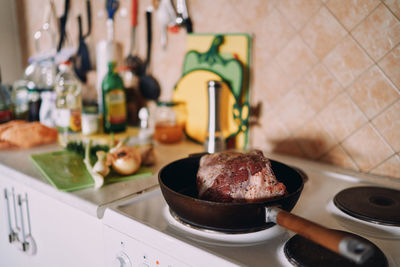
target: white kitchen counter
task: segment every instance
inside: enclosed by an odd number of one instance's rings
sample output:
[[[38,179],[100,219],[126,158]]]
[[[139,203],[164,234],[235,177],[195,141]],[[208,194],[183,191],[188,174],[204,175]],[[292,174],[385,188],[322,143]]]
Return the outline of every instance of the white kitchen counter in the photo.
[[[153,174],[151,177],[109,184],[97,190],[91,188],[87,189],[70,192],[62,192],[53,187],[34,165],[30,158],[31,154],[45,153],[60,150],[60,147],[55,144],[42,146],[24,150],[17,149],[0,151],[0,174],[8,177],[17,182],[36,190],[96,217],[103,218],[104,210],[109,206],[121,202],[133,197],[139,192],[157,186],[158,182],[158,172],[161,167],[174,160],[185,157],[191,153],[198,153],[203,151],[203,146],[187,141],[176,144],[168,145],[155,144],[155,148],[157,156],[157,164],[151,167]]]
[[[0,151],[0,219],[0,249],[6,257],[0,257],[0,266],[7,266],[109,266],[108,260],[114,260],[124,248],[125,244],[132,244],[121,233],[129,233],[128,238],[144,236],[143,241],[135,241],[140,247],[128,251],[144,253],[133,258],[138,259],[160,256],[159,251],[154,249],[147,250],[146,243],[148,241],[147,234],[156,233],[150,240],[161,240],[157,224],[151,224],[146,220],[141,221],[141,214],[156,214],[156,222],[165,226],[165,221],[160,219],[165,203],[159,190],[151,190],[158,187],[158,171],[165,165],[177,159],[186,157],[190,154],[203,152],[203,146],[186,141],[175,145],[156,145],[157,164],[152,167],[153,175],[145,178],[106,185],[98,190],[88,189],[69,192],[62,192],[53,187],[29,159],[31,154],[43,153],[59,150],[58,145],[49,145],[26,150],[18,150]],[[323,177],[314,181],[314,187],[323,185],[315,182],[322,182],[326,176],[337,177],[357,183],[361,177],[363,184],[378,182],[378,184],[400,189],[400,180],[365,175],[344,170],[301,159],[264,153],[268,157],[293,166],[298,166],[311,176],[314,170],[320,170],[317,175]],[[146,212],[127,211],[135,207],[132,203],[138,202],[154,193],[158,194],[158,201],[140,210]],[[308,195],[323,199],[331,191],[313,190]],[[305,216],[309,211],[310,202],[303,198]],[[167,231],[164,240],[175,240]],[[171,247],[166,243],[158,249],[162,251]],[[390,240],[384,250],[392,252]],[[177,259],[181,259],[181,250],[179,250]],[[171,258],[166,251],[164,256]],[[153,232],[147,232],[154,226]],[[328,183],[324,188],[330,188]]]
[[[130,181],[125,181],[109,184],[97,190],[91,188],[70,192],[62,192],[53,187],[34,165],[30,158],[30,154],[44,153],[62,149],[55,144],[42,146],[24,150],[17,149],[0,151],[0,175],[7,176],[14,181],[22,184],[45,194],[98,218],[102,218],[106,208],[112,206],[116,206],[122,203],[147,189],[156,187],[158,184],[158,171],[164,166],[174,160],[185,157],[192,153],[199,153],[204,151],[202,146],[189,141],[184,141],[180,143],[169,145],[156,144],[155,148],[157,156],[157,163],[151,167],[153,173],[151,177],[147,177]],[[295,166],[299,163],[311,165],[319,165],[321,164],[294,158],[265,153],[268,157],[285,162],[289,161]],[[326,170],[341,173],[342,169],[326,165]],[[383,178],[390,184],[398,185],[398,181]],[[367,180],[371,179],[371,175],[365,175],[353,172]],[[350,171],[345,171],[345,173],[353,173]]]

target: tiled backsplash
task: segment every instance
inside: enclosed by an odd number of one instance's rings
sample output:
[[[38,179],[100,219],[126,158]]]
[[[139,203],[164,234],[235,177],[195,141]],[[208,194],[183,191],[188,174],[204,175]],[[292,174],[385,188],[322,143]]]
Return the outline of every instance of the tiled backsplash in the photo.
[[[231,0],[187,0],[195,32],[248,32],[253,38],[253,50],[251,72],[251,105],[261,104],[261,115],[257,125],[251,128],[251,145],[268,150],[316,160],[363,172],[400,178],[400,0]],[[160,44],[160,30],[155,18],[152,72],[162,85],[162,98],[169,98],[175,84],[179,79],[184,55],[186,36],[183,30],[176,34],[169,33],[167,49],[163,50]],[[42,21],[38,1],[25,0],[25,10],[31,10],[26,17],[28,48],[30,55],[33,49],[32,34]],[[93,50],[98,40],[106,38],[105,27],[105,13],[98,12],[104,8],[103,1],[92,1],[94,8],[94,25],[93,34],[88,42]],[[144,11],[151,1],[139,0],[138,55],[145,57],[145,30]],[[118,14],[116,18],[116,39],[128,47],[130,30],[129,15]],[[84,1],[72,0],[71,18],[84,10]],[[68,24],[71,38],[76,36],[76,24],[75,19]],[[63,1],[57,0],[57,11],[61,14],[63,10]],[[124,0],[121,4],[122,9],[129,10],[130,1]]]

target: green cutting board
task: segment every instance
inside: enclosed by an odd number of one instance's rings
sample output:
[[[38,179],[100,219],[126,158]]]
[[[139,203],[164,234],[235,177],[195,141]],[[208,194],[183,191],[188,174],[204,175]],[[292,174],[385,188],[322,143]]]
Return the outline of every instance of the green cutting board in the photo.
[[[94,182],[91,176],[87,170],[82,157],[75,153],[70,151],[63,150],[54,152],[39,154],[34,154],[30,156],[32,161],[48,181],[60,191],[73,191],[92,187],[94,186]],[[150,176],[152,173],[147,167],[142,167],[132,175],[123,176],[113,172],[106,176],[104,183],[107,184],[122,181],[126,181]]]

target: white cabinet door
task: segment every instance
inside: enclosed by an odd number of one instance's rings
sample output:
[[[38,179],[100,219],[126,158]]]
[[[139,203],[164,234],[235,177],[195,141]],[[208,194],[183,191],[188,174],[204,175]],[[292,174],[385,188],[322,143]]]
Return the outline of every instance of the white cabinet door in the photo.
[[[1,201],[0,216],[0,266],[99,266],[104,267],[102,226],[101,220],[37,191],[12,181],[11,177],[6,177],[0,174]],[[14,241],[12,245],[8,241],[9,230],[8,219],[7,202],[5,198],[5,190],[7,190],[9,197],[13,203],[12,196],[13,190],[16,201],[16,209],[18,225],[19,241]],[[22,221],[24,225],[25,235],[29,235],[29,225],[31,230],[31,237],[25,241],[29,243],[27,252],[22,251],[21,243],[23,238],[21,233]],[[11,223],[15,229],[14,216],[14,204],[9,202],[11,209]],[[21,215],[20,208],[22,211],[22,216],[24,220],[21,221]],[[21,206],[17,201],[20,200]]]

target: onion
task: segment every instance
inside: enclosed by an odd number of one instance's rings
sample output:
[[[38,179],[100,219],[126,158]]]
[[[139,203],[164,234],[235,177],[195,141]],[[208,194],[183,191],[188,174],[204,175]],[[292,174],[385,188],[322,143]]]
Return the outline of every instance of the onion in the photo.
[[[124,146],[125,147],[120,147],[114,150],[109,154],[111,158],[113,171],[114,170],[121,175],[128,175],[132,174],[137,171],[140,167],[141,163],[141,157],[140,153],[136,148],[132,147],[128,147]]]

